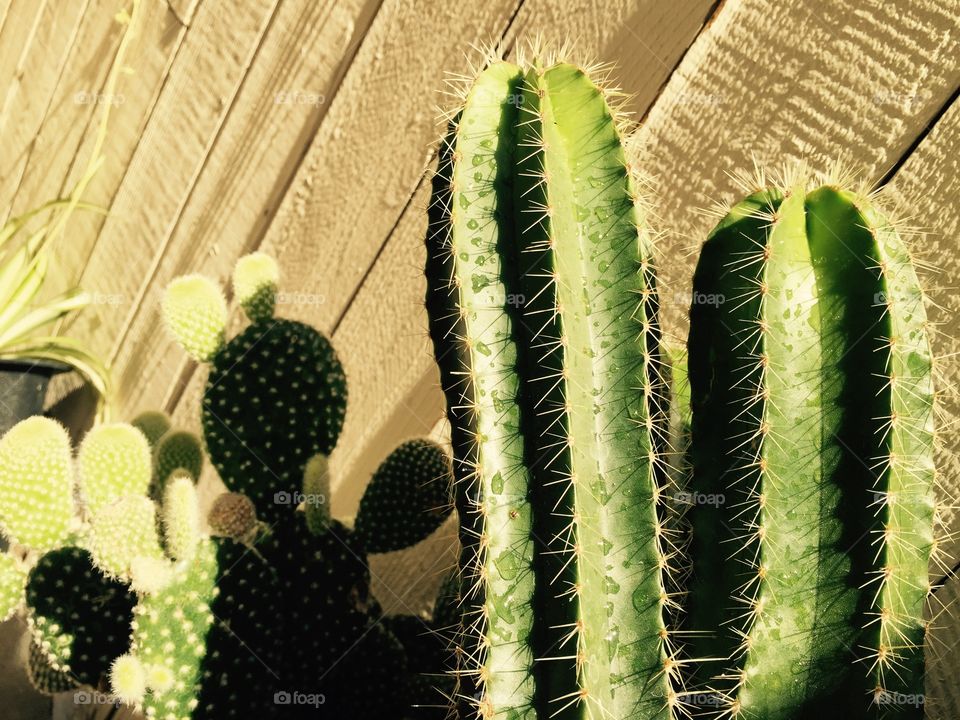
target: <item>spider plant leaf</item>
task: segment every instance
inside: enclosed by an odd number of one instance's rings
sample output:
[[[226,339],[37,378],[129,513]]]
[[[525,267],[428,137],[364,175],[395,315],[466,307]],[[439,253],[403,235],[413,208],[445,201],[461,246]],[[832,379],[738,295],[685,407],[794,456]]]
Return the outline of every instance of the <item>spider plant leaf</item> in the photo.
[[[47,267],[47,259],[45,253],[41,253],[33,257],[19,282],[14,281],[14,286],[5,301],[0,307],[0,334],[5,335],[8,329],[31,303],[39,292],[45,279]],[[4,291],[0,289],[0,295]]]
[[[78,289],[74,289],[48,303],[24,313],[8,326],[0,328],[0,348],[6,347],[31,335],[69,313],[81,309],[90,303],[90,295]]]

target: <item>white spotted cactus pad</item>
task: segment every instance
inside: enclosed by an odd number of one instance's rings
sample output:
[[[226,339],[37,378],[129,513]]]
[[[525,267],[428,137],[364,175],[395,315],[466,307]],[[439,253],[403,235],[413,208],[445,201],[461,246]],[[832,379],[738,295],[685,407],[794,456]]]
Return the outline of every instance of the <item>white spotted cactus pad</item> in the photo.
[[[238,264],[238,288],[247,300],[252,324],[228,342],[212,341],[204,345],[204,352],[197,352],[197,342],[181,326],[199,310],[186,310],[211,304],[211,297],[220,290],[192,276],[172,281],[163,310],[173,334],[190,355],[211,363],[203,399],[202,420],[205,445],[211,461],[229,490],[245,494],[255,503],[259,517],[271,524],[287,516],[292,509],[292,498],[301,492],[306,463],[317,454],[329,454],[337,442],[345,418],[347,395],[346,379],[338,357],[328,339],[312,327],[302,323],[273,317],[262,298],[272,294],[262,289],[276,286],[276,273],[263,258],[243,258]]]
[[[12,541],[39,551],[49,550],[62,544],[74,528],[74,474],[70,441],[65,429],[55,421],[35,416],[19,423],[0,439],[0,524],[5,535]]]
[[[158,500],[163,497],[163,488],[174,472],[180,470],[190,476],[195,482],[199,480],[203,468],[204,458],[203,448],[200,439],[196,434],[186,430],[174,429],[164,434],[157,443],[154,452],[154,483],[151,494]]]
[[[23,603],[27,575],[20,563],[16,558],[8,554],[2,554],[0,558],[0,622],[10,618]]]
[[[232,279],[234,295],[241,304],[248,317],[252,320],[258,320],[273,317],[279,280],[279,269],[275,261],[271,256],[261,252],[255,252],[239,259],[235,266]]]
[[[200,515],[196,488],[190,475],[183,474],[172,478],[165,489],[162,513],[165,547],[171,558],[180,561],[191,560],[200,537]]]
[[[227,306],[222,290],[211,279],[198,275],[179,277],[166,288],[162,303],[162,312],[167,326],[176,339],[191,357],[200,362],[210,361],[222,346],[227,317]]]
[[[376,471],[361,500],[355,526],[357,536],[368,552],[375,553],[389,552],[412,546],[424,539],[439,527],[452,510],[452,470],[449,457],[441,447],[428,440],[414,440],[402,444],[392,452]]]
[[[147,439],[151,447],[154,448],[162,436],[171,429],[171,421],[168,415],[164,412],[151,410],[140,413],[131,423],[135,427],[142,432]]]
[[[157,530],[156,506],[147,496],[129,496],[120,499],[99,510],[92,518],[89,538],[87,543],[98,567],[108,576],[130,581],[136,560],[143,559],[162,561],[164,557]]]
[[[150,446],[146,436],[132,425],[118,423],[97,426],[88,433],[81,444],[77,457],[80,490],[88,511],[95,514],[107,505],[125,496],[145,496],[151,480],[152,466]]]

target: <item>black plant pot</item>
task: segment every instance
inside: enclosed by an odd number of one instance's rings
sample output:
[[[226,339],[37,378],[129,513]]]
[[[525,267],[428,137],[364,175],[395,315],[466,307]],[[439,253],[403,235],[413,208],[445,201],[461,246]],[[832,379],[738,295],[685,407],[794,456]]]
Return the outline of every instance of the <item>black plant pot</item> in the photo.
[[[69,369],[65,364],[47,361],[15,360],[17,361],[0,361],[0,437],[20,420],[42,412],[47,388],[51,377]]]

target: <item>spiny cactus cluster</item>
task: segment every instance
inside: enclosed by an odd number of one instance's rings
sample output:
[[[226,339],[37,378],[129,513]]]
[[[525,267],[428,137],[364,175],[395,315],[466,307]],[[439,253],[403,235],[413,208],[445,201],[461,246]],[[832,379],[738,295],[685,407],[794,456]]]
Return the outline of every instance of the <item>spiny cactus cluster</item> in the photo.
[[[452,623],[457,683],[454,706],[460,717],[509,719],[726,717],[759,720],[910,718],[923,715],[924,604],[931,591],[927,566],[936,548],[931,360],[922,292],[904,240],[873,197],[840,178],[801,172],[781,183],[759,180],[729,209],[702,248],[690,312],[689,391],[682,354],[663,350],[652,237],[639,179],[626,152],[614,95],[579,65],[546,60],[535,51],[529,65],[493,60],[467,84],[440,147],[429,214],[426,305],[452,431],[457,508],[461,524],[460,610]]]
[[[265,560],[274,576],[259,583],[268,590],[271,613],[241,616],[254,627],[269,623],[272,632],[260,635],[282,638],[280,654],[269,645],[259,654],[274,691],[248,698],[260,717],[399,717],[422,700],[438,705],[443,697],[435,692],[412,696],[417,684],[409,680],[407,650],[381,619],[381,610],[371,595],[367,553],[397,550],[419,542],[439,526],[449,513],[450,460],[437,444],[420,440],[401,445],[374,475],[357,515],[356,531],[329,515],[330,471],[327,459],[337,442],[346,412],[347,387],[344,372],[330,341],[309,325],[274,317],[279,272],[272,258],[257,252],[238,261],[233,278],[233,294],[249,317],[250,325],[228,341],[224,294],[214,282],[195,275],[171,282],[163,304],[166,323],[187,353],[211,366],[202,402],[204,444],[212,464],[230,491],[215,500],[207,521],[215,534],[230,538]],[[252,685],[231,669],[220,693],[204,682],[197,707],[225,693],[236,693]],[[296,699],[324,698],[322,708],[297,703]]]
[[[676,701],[672,686],[676,649],[665,627],[670,544],[658,501],[666,480],[662,359],[651,241],[638,177],[631,171],[621,140],[621,124],[609,97],[579,66],[535,62],[526,68],[497,61],[484,70],[466,92],[442,146],[431,211],[427,304],[453,431],[465,583],[460,676],[468,686],[459,690],[479,717],[654,717],[667,714]]]

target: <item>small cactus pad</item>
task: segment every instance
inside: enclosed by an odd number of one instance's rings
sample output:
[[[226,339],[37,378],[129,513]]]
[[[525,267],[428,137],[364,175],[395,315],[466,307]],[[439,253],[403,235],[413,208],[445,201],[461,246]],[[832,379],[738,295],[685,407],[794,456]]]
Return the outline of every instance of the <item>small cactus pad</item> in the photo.
[[[142,432],[147,439],[151,447],[155,447],[157,443],[164,434],[170,430],[171,426],[171,421],[169,416],[165,413],[161,411],[146,411],[141,413],[132,420],[131,424]]]
[[[316,330],[299,322],[269,319],[254,323],[217,353],[210,371],[203,401],[202,416],[204,434],[211,461],[230,490],[244,493],[253,500],[262,519],[270,523],[289,517],[295,506],[294,499],[302,488],[304,468],[309,459],[319,453],[329,454],[336,443],[345,417],[347,390],[342,367],[329,341]]]
[[[327,454],[321,453],[311,458],[308,462],[304,471],[303,491],[304,496],[303,501],[307,524],[310,530],[315,534],[323,533],[329,528],[331,520],[330,505],[331,496],[329,463]]]
[[[234,296],[240,303],[249,318],[254,321],[270,318],[274,313],[279,276],[279,270],[275,261],[271,256],[261,252],[256,252],[239,258],[235,266],[232,279]]]
[[[77,688],[81,684],[68,672],[54,669],[46,652],[42,650],[35,640],[31,638],[28,652],[27,669],[28,679],[35,690],[46,695],[53,695]]]
[[[0,554],[0,622],[4,621],[13,615],[23,602],[27,575],[16,558],[9,554]]]
[[[204,458],[202,445],[199,437],[195,434],[185,430],[171,430],[161,438],[154,451],[155,482],[154,495],[162,498],[162,489],[172,473],[178,469],[183,469],[194,481],[198,481],[202,471]]]
[[[140,558],[163,560],[163,555],[157,530],[156,508],[153,502],[144,496],[127,496],[101,509],[92,518],[88,546],[98,567],[105,573],[113,577],[130,580],[134,560]]]
[[[188,475],[174,473],[165,489],[162,513],[165,547],[169,555],[177,561],[191,560],[198,542],[200,522],[197,492],[192,478]]]
[[[152,470],[150,447],[146,436],[132,425],[118,423],[97,426],[88,432],[81,445],[77,456],[79,485],[84,502],[89,512],[94,513],[118,499],[127,496],[145,495],[149,486]]]
[[[85,549],[69,546],[49,552],[42,556],[29,574],[26,590],[32,636],[52,672],[67,673],[81,683],[96,687],[114,659],[125,652],[129,641],[129,630],[136,598],[123,583],[105,578],[94,565],[90,554]]]
[[[452,470],[449,457],[443,448],[429,440],[419,439],[404,443],[394,450],[376,471],[362,498],[355,524],[357,536],[370,553],[389,552],[411,546],[422,540],[439,527],[452,510],[451,490]]]
[[[72,457],[69,438],[65,429],[55,421],[41,417],[31,417],[17,424],[0,439],[0,526],[8,539],[39,551],[49,550],[62,544],[70,532],[74,515]]]
[[[173,681],[159,683],[157,687],[148,688],[142,703],[147,718],[190,718],[195,705],[201,679],[201,666],[207,652],[205,643],[209,629],[214,620],[210,605],[216,593],[217,562],[215,545],[211,542],[201,541],[192,562],[179,564],[171,582],[159,592],[142,596],[135,610],[131,654],[143,667],[146,675],[158,678],[172,676]]]
[[[196,274],[177,278],[168,285],[162,301],[162,311],[166,324],[178,342],[191,357],[202,362],[210,361],[223,344],[227,315],[227,305],[221,289],[210,279]]]
[[[245,495],[238,493],[223,493],[216,498],[208,514],[208,523],[214,535],[239,540],[249,537],[258,525],[256,509],[252,501]]]
[[[211,611],[215,619],[206,638],[206,654],[200,668],[201,685],[191,720],[229,720],[235,718],[265,718],[282,717],[273,702],[279,675],[283,679],[283,661],[284,647],[292,634],[308,632],[307,628],[287,627],[287,620],[278,609],[281,602],[279,583],[276,573],[263,559],[243,545],[230,540],[217,540],[217,592],[211,604]],[[318,622],[323,624],[327,619],[319,616]]]

